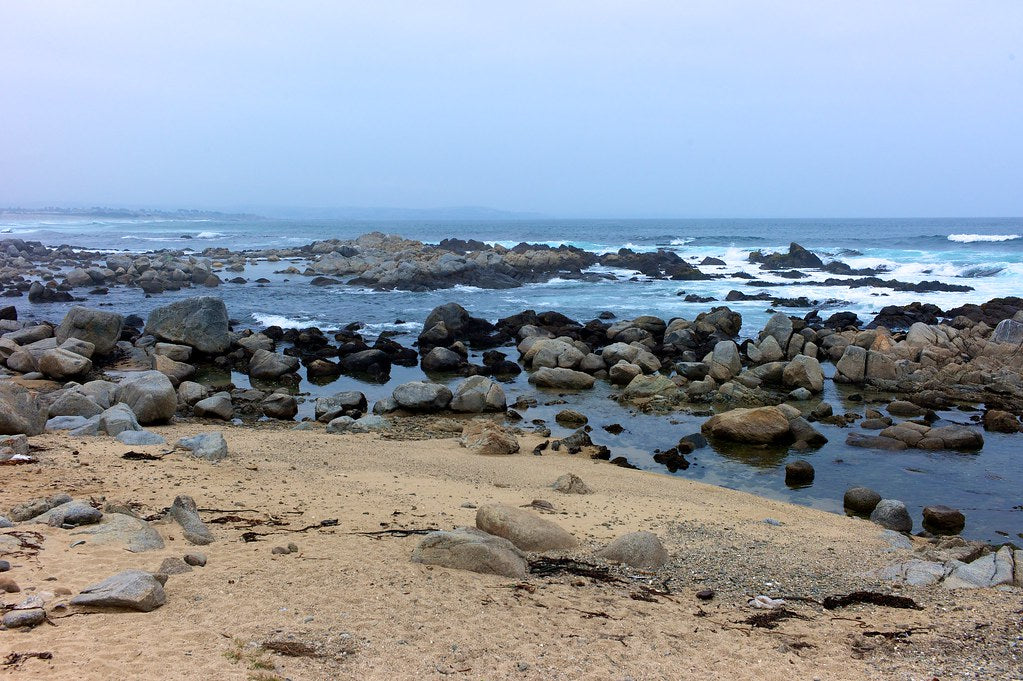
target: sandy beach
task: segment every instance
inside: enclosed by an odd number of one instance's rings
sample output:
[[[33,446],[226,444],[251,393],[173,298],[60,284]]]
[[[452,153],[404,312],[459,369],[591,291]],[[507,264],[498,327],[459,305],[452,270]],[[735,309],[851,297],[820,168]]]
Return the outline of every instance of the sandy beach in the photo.
[[[323,679],[675,679],[873,679],[1020,678],[1020,591],[901,588],[922,610],[860,604],[828,611],[818,603],[825,597],[862,589],[893,590],[868,574],[910,553],[891,549],[875,524],[666,476],[630,470],[564,453],[531,456],[532,435],[521,438],[523,454],[504,457],[475,456],[450,439],[396,440],[373,435],[327,435],[321,427],[301,432],[280,426],[224,427],[231,454],[217,465],[175,451],[156,461],[124,460],[129,449],[160,455],[167,447],[129,447],[111,439],[48,434],[32,439],[38,463],[6,468],[1,507],[60,492],[97,503],[127,503],[142,517],[160,514],[180,493],[193,496],[216,540],[208,546],[191,546],[172,520],[153,522],[166,544],[162,550],[131,554],[121,545],[76,544],[76,532],[37,524],[42,549],[8,557],[21,594],[6,594],[7,603],[34,592],[59,604],[84,587],[127,568],[156,570],[163,559],[201,551],[208,564],[168,578],[166,604],[149,614],[51,607],[51,626],[0,633],[2,653],[50,652],[53,657],[0,666],[0,676],[31,679]],[[497,502],[518,506],[545,499],[555,507],[549,517],[583,541],[571,555],[601,565],[588,554],[623,533],[645,529],[659,535],[671,558],[657,573],[611,567],[612,583],[566,574],[516,580],[413,563],[409,558],[421,536],[359,533],[473,525],[476,505]],[[785,598],[794,616],[765,629],[743,622],[760,612],[746,602],[759,594]],[[593,494],[559,494],[550,484],[566,471],[580,475]],[[209,428],[183,422],[153,429],[171,441]],[[286,655],[271,648],[281,640],[300,643]],[[298,552],[276,555],[271,549],[296,543]],[[716,593],[710,601],[697,600],[695,592],[710,588]],[[254,542],[243,541],[243,532],[259,533]]]

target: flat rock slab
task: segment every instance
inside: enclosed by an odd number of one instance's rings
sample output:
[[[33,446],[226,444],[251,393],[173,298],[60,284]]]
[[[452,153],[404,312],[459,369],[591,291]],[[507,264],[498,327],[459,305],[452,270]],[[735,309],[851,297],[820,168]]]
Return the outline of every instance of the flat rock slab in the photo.
[[[164,541],[155,528],[144,520],[120,513],[105,513],[99,523],[91,526],[87,530],[73,531],[72,536],[88,536],[87,543],[100,545],[113,544],[124,544],[128,551],[135,553],[157,550],[164,548]]]
[[[166,600],[163,584],[151,573],[138,570],[126,570],[88,587],[71,600],[71,604],[98,607],[119,608],[149,612],[163,605]]]
[[[524,553],[508,540],[473,528],[459,528],[452,531],[442,531],[429,534],[420,543],[413,552],[411,561],[420,563],[520,579],[525,578],[528,571],[528,564]]]

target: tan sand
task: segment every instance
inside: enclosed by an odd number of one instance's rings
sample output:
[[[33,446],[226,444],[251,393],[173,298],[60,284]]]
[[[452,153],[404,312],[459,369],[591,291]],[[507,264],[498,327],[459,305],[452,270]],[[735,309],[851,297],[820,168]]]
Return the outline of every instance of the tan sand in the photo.
[[[870,523],[675,478],[625,469],[567,454],[489,458],[470,455],[453,440],[393,441],[372,436],[225,426],[231,457],[215,466],[177,452],[153,463],[120,459],[129,448],[111,439],[41,435],[38,464],[1,468],[0,508],[65,490],[77,498],[138,503],[142,515],[159,513],[179,494],[193,495],[207,520],[227,515],[283,521],[284,526],[211,524],[217,541],[203,548],[189,545],[173,522],[156,523],[167,548],[142,554],[88,544],[69,549],[74,539],[67,530],[40,526],[45,548],[35,556],[12,558],[12,576],[24,591],[3,598],[11,604],[27,593],[81,588],[126,568],[156,569],[164,558],[199,550],[208,556],[208,566],[168,579],[166,605],[151,613],[106,612],[80,615],[78,608],[51,609],[53,625],[0,633],[0,662],[8,652],[50,651],[52,660],[29,659],[0,669],[0,676],[31,679],[808,679],[927,679],[961,673],[986,678],[1014,678],[1020,654],[1020,593],[903,589],[925,607],[919,611],[859,605],[830,612],[811,602],[789,599],[789,608],[807,619],[789,619],[768,630],[737,623],[756,613],[746,601],[758,593],[814,598],[880,585],[863,573],[897,559]],[[525,504],[545,498],[559,511],[548,516],[584,540],[582,555],[629,530],[650,530],[661,536],[673,559],[659,575],[635,575],[627,584],[607,585],[572,576],[515,580],[410,563],[419,536],[369,538],[352,532],[471,525],[476,512],[463,502]],[[329,657],[297,657],[262,651],[258,644],[280,633],[334,651]],[[596,493],[586,496],[557,494],[549,485],[564,472],[578,473]],[[181,424],[155,429],[172,441],[210,426]],[[295,541],[299,553],[272,556],[271,548]],[[710,586],[718,593],[708,604],[695,600],[694,592]],[[247,531],[280,533],[247,544],[240,536]],[[289,532],[331,518],[340,520],[336,527]],[[914,629],[906,640],[865,635]],[[644,586],[671,594],[636,601]],[[525,438],[524,453],[536,443]]]

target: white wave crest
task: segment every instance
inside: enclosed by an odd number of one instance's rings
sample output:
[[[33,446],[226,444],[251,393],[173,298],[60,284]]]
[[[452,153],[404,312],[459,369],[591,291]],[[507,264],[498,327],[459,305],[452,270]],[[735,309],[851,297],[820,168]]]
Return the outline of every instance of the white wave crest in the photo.
[[[1020,234],[992,234],[988,235],[982,234],[977,234],[964,233],[960,234],[951,234],[946,238],[950,241],[960,243],[989,242],[999,242],[1015,240],[1023,238]]]
[[[685,246],[694,241],[694,237],[683,237],[670,240],[670,245],[675,246]]]
[[[195,238],[202,239],[213,239],[225,236],[223,233],[212,231],[204,231],[197,234]]]
[[[305,321],[290,318],[282,315],[258,313],[253,313],[251,315],[256,322],[264,327],[277,326],[283,329],[301,329],[319,325],[318,321],[314,319],[305,320]]]

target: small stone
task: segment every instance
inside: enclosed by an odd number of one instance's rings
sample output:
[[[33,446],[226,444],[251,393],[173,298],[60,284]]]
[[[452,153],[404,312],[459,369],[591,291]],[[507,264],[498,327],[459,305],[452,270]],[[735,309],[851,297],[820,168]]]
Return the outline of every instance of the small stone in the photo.
[[[13,593],[17,593],[21,591],[20,588],[14,580],[9,577],[0,577],[0,592]]]
[[[286,555],[290,553],[289,548],[282,546],[276,546],[271,549],[271,554],[276,555]]]
[[[183,559],[185,563],[191,566],[203,567],[206,565],[207,561],[205,554],[199,553],[189,553],[184,556]]]
[[[707,588],[699,591],[695,594],[697,599],[705,601],[708,601],[714,598],[715,594],[714,590]]]
[[[10,563],[6,560],[0,560],[0,572],[4,572],[8,571],[12,568],[11,567]]]
[[[296,553],[300,550],[297,544],[293,542],[289,542],[291,543],[288,543],[287,548],[290,553]]]
[[[2,622],[4,626],[8,628],[31,627],[37,626],[46,620],[46,613],[41,607],[21,610],[13,610],[6,613],[3,617]]]
[[[568,494],[592,494],[592,489],[579,477],[572,473],[565,473],[556,480],[553,486],[554,490]]]
[[[814,467],[808,461],[800,459],[786,464],[785,471],[785,483],[790,486],[795,485],[805,485],[810,483],[814,480],[815,474]]]
[[[169,557],[163,560],[156,572],[169,575],[186,573],[192,571],[192,566],[186,563],[183,559],[176,557]]]

